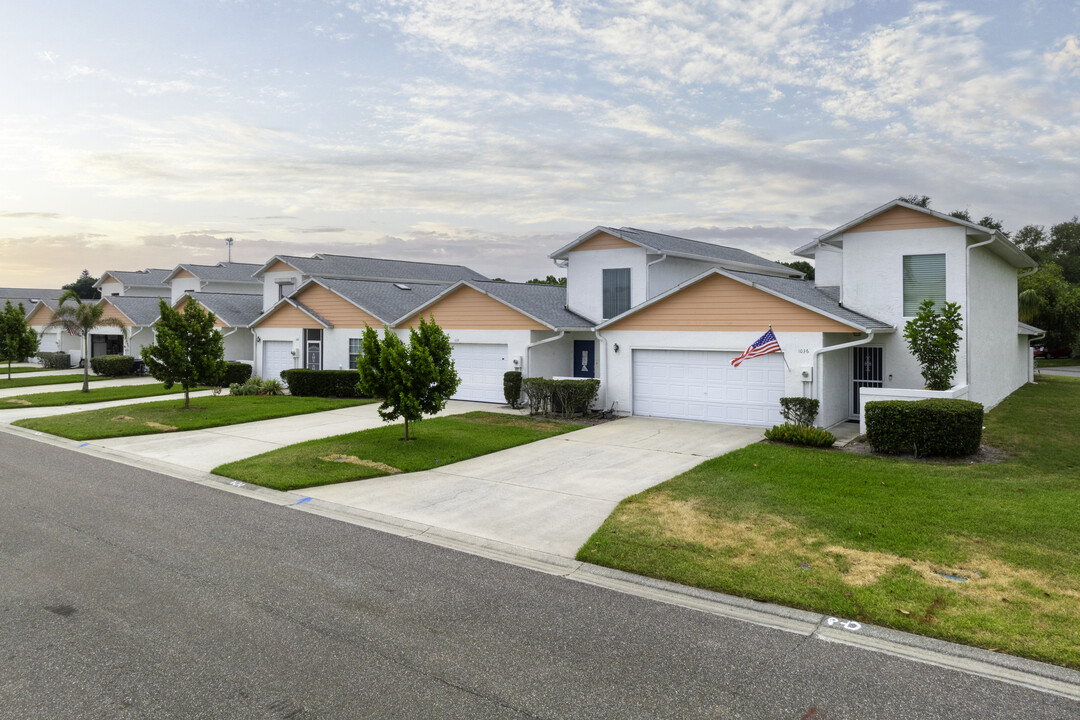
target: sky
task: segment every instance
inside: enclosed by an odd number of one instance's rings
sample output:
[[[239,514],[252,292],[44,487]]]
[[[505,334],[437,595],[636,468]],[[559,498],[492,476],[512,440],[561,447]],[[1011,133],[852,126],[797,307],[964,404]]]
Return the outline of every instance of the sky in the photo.
[[[926,194],[939,212],[967,209],[975,219],[989,213],[1013,230],[1030,223],[1052,225],[1080,212],[1080,4],[1037,0],[910,2],[894,0],[631,0],[564,2],[553,0],[222,0],[73,2],[4,0],[0,10],[0,287],[58,287],[80,274],[224,261],[226,237],[234,237],[233,260],[260,264],[275,254],[337,253],[464,264],[488,276],[519,280],[556,273],[548,254],[598,225],[637,227],[746,249],[776,260],[793,260],[790,250],[901,195]]]

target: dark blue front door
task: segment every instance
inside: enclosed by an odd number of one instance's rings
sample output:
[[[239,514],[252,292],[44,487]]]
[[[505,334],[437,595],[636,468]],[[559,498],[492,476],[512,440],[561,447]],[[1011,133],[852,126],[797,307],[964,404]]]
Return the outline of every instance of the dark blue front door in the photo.
[[[593,378],[595,369],[595,341],[591,340],[574,340],[574,371],[573,376],[579,378]]]

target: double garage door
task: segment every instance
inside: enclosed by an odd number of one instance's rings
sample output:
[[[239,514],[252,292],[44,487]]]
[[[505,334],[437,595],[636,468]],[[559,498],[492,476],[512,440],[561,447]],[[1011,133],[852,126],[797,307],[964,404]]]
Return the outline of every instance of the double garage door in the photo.
[[[779,400],[784,394],[785,366],[782,354],[776,353],[746,360],[736,369],[729,363],[739,352],[657,350],[633,350],[633,414],[691,420],[769,426],[781,423]]]
[[[452,399],[504,403],[503,376],[508,369],[508,345],[453,343],[452,348],[452,356],[461,384]]]

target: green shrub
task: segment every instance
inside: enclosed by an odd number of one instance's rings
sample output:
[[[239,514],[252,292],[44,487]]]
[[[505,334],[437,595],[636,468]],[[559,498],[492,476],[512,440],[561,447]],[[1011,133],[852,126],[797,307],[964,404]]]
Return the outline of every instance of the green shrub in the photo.
[[[878,401],[865,403],[865,416],[868,441],[874,451],[886,454],[913,454],[917,457],[926,456],[956,457],[976,453],[980,446],[984,412],[981,404],[965,400],[932,398],[916,401]]]
[[[221,386],[230,386],[235,383],[241,384],[248,380],[252,375],[253,369],[251,365],[243,362],[228,362],[225,373],[221,380],[219,381]]]
[[[519,371],[509,371],[504,373],[503,382],[504,398],[511,408],[518,408],[520,404],[522,388],[522,373]]]
[[[44,369],[71,369],[71,361],[69,353],[65,352],[39,352],[38,357]]]
[[[766,438],[773,441],[812,447],[831,447],[836,440],[835,436],[824,429],[801,424],[786,423],[771,428],[764,433]]]
[[[819,403],[817,399],[801,397],[780,397],[781,413],[787,424],[812,427],[819,411]]]
[[[91,369],[96,375],[105,376],[126,376],[134,374],[134,364],[135,358],[131,356],[119,355],[101,355],[90,359],[90,365]]]
[[[281,377],[289,387],[290,394],[294,396],[315,397],[336,397],[341,398],[362,397],[358,387],[359,377],[357,372],[353,370],[325,370],[289,369],[281,372]]]
[[[537,377],[539,378],[524,378],[522,382],[522,390],[528,399],[530,414],[548,414],[552,406],[552,397],[554,390],[554,381],[549,379]]]
[[[275,379],[268,379],[264,380],[256,376],[252,376],[242,383],[233,383],[229,385],[230,395],[237,396],[248,396],[257,395],[261,396],[270,395],[284,395],[284,388],[281,382]]]
[[[597,396],[601,381],[594,379],[554,380],[543,378],[524,378],[522,382],[522,389],[529,401],[530,413],[546,415],[557,413],[567,417],[579,414],[585,414]]]

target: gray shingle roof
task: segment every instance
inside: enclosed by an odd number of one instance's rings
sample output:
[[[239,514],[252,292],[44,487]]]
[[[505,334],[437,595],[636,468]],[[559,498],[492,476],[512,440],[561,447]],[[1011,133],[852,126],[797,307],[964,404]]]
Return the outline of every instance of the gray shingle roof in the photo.
[[[808,307],[819,310],[847,322],[851,322],[860,327],[870,329],[892,329],[892,325],[843,307],[832,293],[815,287],[813,281],[794,278],[786,278],[754,273],[725,270],[724,272],[758,286],[765,288]]]
[[[396,283],[384,281],[356,280],[337,279],[321,277],[318,281],[384,322],[389,323],[401,318],[447,289],[446,284],[422,283]],[[409,289],[404,289],[399,284]]]
[[[102,280],[108,275],[121,282],[125,287],[136,286],[142,287],[164,285],[164,280],[172,273],[172,269],[151,268],[139,271],[115,271],[111,270],[104,272],[95,287],[100,288]]]
[[[205,265],[183,264],[177,266],[186,270],[201,280],[228,282],[244,282],[256,284],[263,282],[251,276],[263,266],[259,264],[239,263],[230,263],[222,262],[215,265]]]
[[[36,306],[30,302],[32,299],[55,303],[63,291],[56,289],[16,288],[0,288],[0,310],[9,299],[16,307],[21,301],[27,314]]]
[[[465,266],[348,256],[321,253],[311,257],[277,256],[303,273],[315,277],[342,278],[362,280],[452,284],[461,280],[485,280],[489,279]]]
[[[154,323],[160,316],[159,301],[163,298],[153,297],[122,296],[110,296],[105,299],[117,308],[137,326],[148,326]],[[168,302],[168,298],[164,299]]]
[[[488,281],[476,281],[469,284],[550,326],[561,329],[580,328],[592,328],[596,323],[567,310],[566,286]]]
[[[262,306],[263,298],[261,294],[197,293],[190,293],[191,297],[213,313],[230,327],[246,327],[252,324],[262,313]]]

